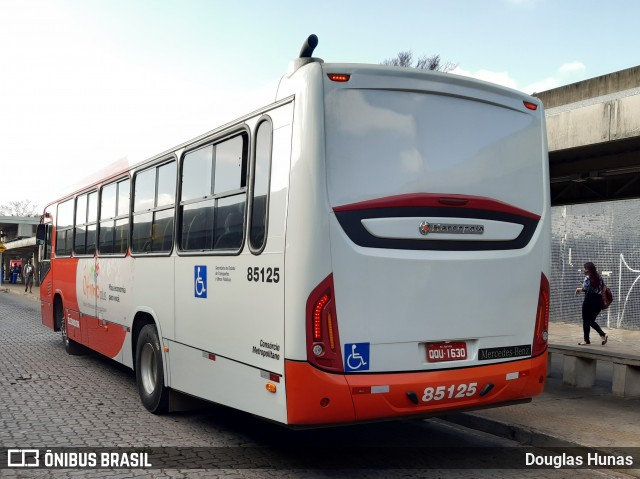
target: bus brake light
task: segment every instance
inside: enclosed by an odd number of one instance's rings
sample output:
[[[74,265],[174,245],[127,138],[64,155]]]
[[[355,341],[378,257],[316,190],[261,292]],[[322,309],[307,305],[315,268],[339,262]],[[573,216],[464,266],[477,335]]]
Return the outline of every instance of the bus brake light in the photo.
[[[533,111],[537,110],[538,106],[537,104],[531,102],[525,101],[523,101],[524,106],[528,109]]]
[[[329,275],[312,291],[307,300],[307,360],[318,368],[335,372],[343,372],[343,367],[338,330],[333,283],[333,276]]]
[[[549,310],[550,306],[550,287],[549,282],[544,273],[542,273],[537,311],[532,350],[532,356],[534,357],[543,353],[547,349],[548,341]]]
[[[322,341],[322,313],[324,309],[330,298],[328,294],[324,294],[318,301],[314,307],[313,318],[313,337],[314,341]]]
[[[327,75],[330,80],[336,82],[347,82],[351,79],[349,74],[335,74],[331,73]]]

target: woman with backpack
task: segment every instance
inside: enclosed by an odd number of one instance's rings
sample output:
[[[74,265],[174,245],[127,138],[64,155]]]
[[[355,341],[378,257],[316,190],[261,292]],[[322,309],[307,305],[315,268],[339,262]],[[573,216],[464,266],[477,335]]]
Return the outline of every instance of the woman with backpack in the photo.
[[[582,313],[584,337],[584,341],[579,343],[579,345],[591,345],[589,337],[591,327],[601,336],[601,344],[604,345],[608,342],[608,337],[596,322],[596,318],[603,308],[602,294],[601,289],[604,283],[593,262],[588,262],[584,264],[584,272],[585,276],[582,287],[576,288],[576,295],[583,292],[585,296],[582,307]]]

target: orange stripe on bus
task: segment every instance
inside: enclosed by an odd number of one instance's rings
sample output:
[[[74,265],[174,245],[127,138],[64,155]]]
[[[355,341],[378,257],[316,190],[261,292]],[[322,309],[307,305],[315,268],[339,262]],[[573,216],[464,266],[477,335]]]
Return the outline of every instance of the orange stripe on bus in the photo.
[[[355,412],[348,385],[343,375],[325,373],[304,362],[286,361],[285,368],[288,424],[324,424],[350,422],[355,421]]]
[[[459,409],[469,409],[522,399],[528,399],[543,392],[548,356],[544,354],[536,358],[462,369],[390,374],[342,375],[322,372],[307,363],[287,361],[285,367],[285,375],[287,387],[287,407],[289,424],[323,424],[396,418],[414,415],[427,415]],[[322,398],[330,399],[327,406],[322,406]]]

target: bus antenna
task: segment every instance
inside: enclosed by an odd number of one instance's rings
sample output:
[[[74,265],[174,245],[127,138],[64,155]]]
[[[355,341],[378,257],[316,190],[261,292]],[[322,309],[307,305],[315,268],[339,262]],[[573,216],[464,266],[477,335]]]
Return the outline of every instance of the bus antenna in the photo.
[[[300,51],[299,58],[308,58],[312,57],[313,51],[317,47],[318,43],[318,38],[315,34],[311,34],[306,40],[303,45]]]

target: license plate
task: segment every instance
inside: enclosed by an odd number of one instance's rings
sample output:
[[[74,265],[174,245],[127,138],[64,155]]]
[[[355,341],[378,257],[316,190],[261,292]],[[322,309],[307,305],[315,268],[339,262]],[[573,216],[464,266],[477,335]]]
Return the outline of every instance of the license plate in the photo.
[[[427,362],[433,362],[452,361],[467,360],[467,352],[466,343],[462,341],[457,342],[445,342],[427,343],[426,348]]]

